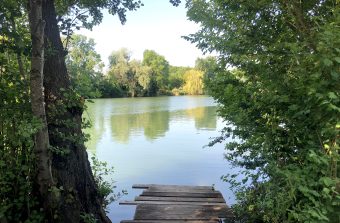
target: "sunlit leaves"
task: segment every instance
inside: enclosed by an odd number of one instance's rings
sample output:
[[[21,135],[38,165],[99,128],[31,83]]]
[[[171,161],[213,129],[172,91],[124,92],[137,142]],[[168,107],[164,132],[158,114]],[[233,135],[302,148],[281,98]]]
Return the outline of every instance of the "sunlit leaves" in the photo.
[[[339,54],[338,47],[340,43],[340,17],[338,1],[243,1],[230,0],[226,1],[212,1],[196,0],[187,2],[188,15],[191,20],[201,24],[201,28],[198,32],[186,37],[204,51],[217,51],[221,70],[217,69],[217,76],[207,81],[210,92],[220,104],[219,111],[228,124],[234,124],[232,135],[240,141],[227,144],[227,158],[235,164],[250,170],[246,175],[257,173],[259,177],[252,177],[251,184],[241,186],[231,179],[225,179],[237,187],[239,202],[235,210],[243,222],[287,222],[291,221],[304,222],[331,222],[337,219],[333,214],[338,201],[339,191],[334,189],[334,183],[339,183],[338,165],[339,157],[339,130],[335,125],[340,122],[339,75],[340,67],[338,62]],[[329,191],[333,191],[335,197],[328,196]],[[285,196],[286,191],[290,192]]]
[[[100,56],[95,50],[95,44],[93,39],[87,39],[87,37],[80,35],[73,35],[71,41],[69,45],[69,52],[66,58],[66,63],[71,80],[71,83],[73,87],[82,97],[87,98],[95,98],[100,96],[99,88],[99,84],[102,78],[102,69],[104,65],[101,60]]]
[[[169,63],[165,58],[165,57],[160,55],[154,51],[152,50],[145,50],[143,54],[143,59],[142,64],[151,68],[157,84],[158,89],[164,89],[166,88],[168,84],[169,72]]]
[[[185,83],[183,87],[183,89],[186,94],[193,95],[198,95],[203,94],[203,72],[198,70],[190,69],[192,70],[188,70],[184,75],[184,79]]]

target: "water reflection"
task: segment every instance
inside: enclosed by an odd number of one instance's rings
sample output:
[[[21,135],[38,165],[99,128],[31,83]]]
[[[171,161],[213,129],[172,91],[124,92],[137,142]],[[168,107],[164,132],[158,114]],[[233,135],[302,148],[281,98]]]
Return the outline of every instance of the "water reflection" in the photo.
[[[151,140],[158,139],[156,138],[164,137],[165,133],[169,130],[170,115],[168,111],[161,111],[157,112],[150,112],[138,114],[133,114],[111,115],[111,127],[110,131],[115,141],[122,143],[128,143],[131,136],[141,135],[143,132],[146,139]]]
[[[203,129],[206,130],[212,130],[212,131],[216,130],[216,107],[214,106],[211,106],[207,107],[201,107],[193,109],[189,109],[185,111],[188,115],[190,117],[194,118],[195,122],[195,128],[199,130]]]
[[[209,100],[205,97],[196,97],[196,103],[187,104],[185,97],[162,97],[158,98],[124,99],[107,99],[97,100],[93,103],[88,103],[88,109],[85,118],[93,124],[91,128],[83,130],[91,136],[91,140],[87,143],[88,150],[95,152],[98,142],[102,139],[104,134],[109,134],[113,140],[119,143],[128,144],[131,137],[144,135],[145,140],[152,141],[165,136],[169,129],[170,123],[181,123],[194,121],[196,130],[209,130],[214,131],[216,128],[216,107],[212,103],[211,99]],[[206,106],[204,107],[194,107],[196,106]]]
[[[216,115],[216,108],[212,98],[205,96],[182,96],[180,97],[134,98],[112,99],[98,99],[92,104],[88,104],[89,110],[83,116],[92,122],[93,126],[84,131],[91,135],[91,139],[87,144],[90,153],[96,153],[99,160],[104,161],[115,168],[115,172],[112,176],[116,182],[116,192],[127,188],[129,193],[123,200],[132,200],[140,192],[136,190],[129,190],[134,183],[176,184],[191,185],[215,185],[217,190],[221,190],[224,196],[231,204],[233,199],[228,198],[233,196],[227,189],[226,185],[220,180],[221,176],[230,172],[230,165],[223,159],[224,147],[221,143],[212,148],[202,148],[209,143],[211,137],[219,136],[219,131],[224,125]],[[134,207],[120,206],[116,203],[111,203],[108,215],[113,222],[119,222],[123,219],[133,219]]]

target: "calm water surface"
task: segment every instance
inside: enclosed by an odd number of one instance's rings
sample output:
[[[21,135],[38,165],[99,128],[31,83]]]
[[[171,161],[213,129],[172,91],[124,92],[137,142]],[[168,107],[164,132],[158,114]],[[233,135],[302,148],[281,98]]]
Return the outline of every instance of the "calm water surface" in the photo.
[[[234,203],[234,198],[227,184],[220,180],[221,176],[231,172],[229,164],[224,159],[223,145],[217,145],[213,147],[203,147],[209,143],[211,137],[218,136],[224,124],[216,115],[216,105],[211,97],[203,96],[180,96],[176,97],[138,98],[108,99],[98,99],[88,105],[88,110],[84,116],[92,122],[92,127],[84,131],[91,135],[91,140],[86,144],[90,155],[95,153],[99,160],[105,161],[114,167],[115,171],[112,177],[116,180],[117,192],[123,189],[128,190],[128,194],[120,199],[125,200],[132,200],[142,191],[131,189],[132,184],[141,183],[199,185],[215,185],[216,189],[220,190],[229,204]],[[135,206],[119,206],[116,201],[108,207],[108,215],[114,223],[124,219],[133,219]]]

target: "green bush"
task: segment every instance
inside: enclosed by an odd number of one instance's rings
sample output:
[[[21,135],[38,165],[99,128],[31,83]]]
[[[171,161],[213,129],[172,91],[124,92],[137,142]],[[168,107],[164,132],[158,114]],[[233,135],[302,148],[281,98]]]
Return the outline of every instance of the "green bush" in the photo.
[[[239,181],[238,175],[227,175],[222,178],[230,183],[237,196],[237,203],[234,207],[237,222],[340,222],[339,140],[340,120],[340,9],[338,1],[238,1],[234,0],[222,1],[199,1],[190,1],[188,14],[190,19],[201,24],[201,28],[197,33],[186,37],[205,51],[214,51],[218,53],[220,68],[217,75],[207,80],[208,91],[219,103],[218,113],[223,117],[227,124],[222,135],[212,143],[220,142],[229,137],[233,137],[233,141],[226,144],[226,158],[236,166],[242,169],[243,180]]]
[[[33,136],[41,124],[31,115],[31,108],[29,103],[28,86],[27,82],[17,71],[17,66],[14,54],[6,54],[0,54],[0,148],[0,222],[41,222],[43,218],[37,201],[32,193],[34,187],[33,182],[35,175],[35,171],[33,151],[34,142]]]

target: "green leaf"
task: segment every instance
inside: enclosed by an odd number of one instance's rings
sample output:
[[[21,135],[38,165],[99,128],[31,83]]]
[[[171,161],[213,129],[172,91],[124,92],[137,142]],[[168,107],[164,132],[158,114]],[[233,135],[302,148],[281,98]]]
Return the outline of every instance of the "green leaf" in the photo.
[[[322,192],[323,190],[323,193],[328,194],[330,193],[330,189],[326,188],[323,188]]]
[[[337,99],[339,97],[333,92],[329,92],[328,94],[329,98],[333,99]]]
[[[323,62],[325,66],[329,66],[333,65],[333,62],[329,59],[327,58],[323,60]]]
[[[339,74],[335,71],[331,71],[331,77],[332,75],[333,79],[338,80],[339,76]]]
[[[327,177],[322,177],[321,179],[320,177],[320,182],[322,182],[325,186],[329,187],[330,185],[334,184],[334,182],[331,178]]]
[[[335,57],[334,60],[339,63],[340,63],[340,57]]]

